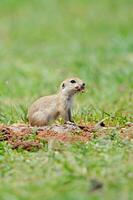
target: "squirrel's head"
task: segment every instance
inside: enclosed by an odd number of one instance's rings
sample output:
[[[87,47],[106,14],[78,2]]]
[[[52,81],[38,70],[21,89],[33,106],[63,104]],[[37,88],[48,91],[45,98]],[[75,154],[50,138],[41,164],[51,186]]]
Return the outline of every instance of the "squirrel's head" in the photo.
[[[84,92],[85,88],[85,83],[80,79],[76,77],[75,77],[73,78],[72,78],[64,80],[60,87],[61,92],[62,92],[67,95],[71,95],[70,96],[75,94],[76,93],[80,92]]]

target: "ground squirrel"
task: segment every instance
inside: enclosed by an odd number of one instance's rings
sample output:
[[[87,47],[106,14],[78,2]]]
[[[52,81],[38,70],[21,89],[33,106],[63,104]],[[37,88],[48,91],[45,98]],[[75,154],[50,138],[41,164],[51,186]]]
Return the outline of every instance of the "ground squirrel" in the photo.
[[[78,93],[79,92],[83,92],[85,88],[85,83],[81,80],[78,78],[70,78],[72,79],[67,79],[61,83],[59,92],[58,93],[54,95],[46,96],[40,98],[33,103],[29,109],[28,114],[29,121],[32,126],[42,126],[46,125],[51,121],[57,119],[57,117],[61,116],[64,120],[64,122],[71,121],[69,122],[73,122],[71,117],[71,113],[72,101],[74,94]]]

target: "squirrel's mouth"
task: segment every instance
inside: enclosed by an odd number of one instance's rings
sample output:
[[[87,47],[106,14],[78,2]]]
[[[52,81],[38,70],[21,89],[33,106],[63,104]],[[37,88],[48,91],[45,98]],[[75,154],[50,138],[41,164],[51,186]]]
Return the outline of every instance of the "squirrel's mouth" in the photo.
[[[85,92],[85,87],[83,87],[80,89],[80,93],[81,91],[82,93]]]
[[[79,87],[75,87],[76,91],[78,92],[82,92],[82,94],[85,90],[85,87],[83,86]]]

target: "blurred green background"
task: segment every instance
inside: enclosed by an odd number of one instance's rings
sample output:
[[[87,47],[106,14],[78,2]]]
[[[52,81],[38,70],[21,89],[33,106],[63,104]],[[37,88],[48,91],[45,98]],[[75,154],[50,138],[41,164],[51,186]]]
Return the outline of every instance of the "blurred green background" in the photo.
[[[90,112],[94,109],[98,113],[100,111],[111,114],[120,113],[122,115],[131,116],[133,108],[132,102],[133,98],[133,42],[132,38],[133,34],[132,22],[133,18],[133,2],[130,0],[102,0],[98,1],[92,0],[37,0],[0,0],[0,72],[1,76],[0,81],[0,102],[2,111],[8,120],[1,118],[5,122],[11,120],[9,116],[14,114],[14,121],[21,121],[20,113],[16,116],[14,109],[19,110],[20,104],[27,108],[33,100],[40,96],[56,92],[61,81],[68,77],[74,76],[78,76],[86,82],[87,88],[86,94],[80,95],[77,99],[75,109],[80,111],[84,108]],[[15,107],[10,112],[11,106]]]
[[[56,92],[61,82],[68,77],[74,76],[78,76],[85,81],[87,88],[86,94],[77,95],[74,111],[74,119],[78,123],[82,120],[86,123],[90,123],[98,121],[105,117],[109,117],[107,123],[110,125],[118,125],[122,126],[128,121],[132,121],[133,111],[133,0],[0,0],[0,123],[6,123],[27,122],[27,109],[31,102],[40,96]],[[21,150],[17,151],[13,150],[5,142],[0,142],[0,200],[43,200],[41,199],[56,200],[89,200],[104,200],[102,199],[113,200],[118,199],[125,200],[129,200],[133,198],[132,181],[133,174],[132,171],[132,156],[133,154],[132,143],[126,140],[121,141],[118,135],[119,131],[117,128],[109,132],[104,139],[97,138],[85,144],[77,144],[61,145],[57,146],[55,150],[49,150],[47,144],[44,144],[44,148],[36,152],[26,152]],[[95,191],[97,184],[101,185],[99,189]]]

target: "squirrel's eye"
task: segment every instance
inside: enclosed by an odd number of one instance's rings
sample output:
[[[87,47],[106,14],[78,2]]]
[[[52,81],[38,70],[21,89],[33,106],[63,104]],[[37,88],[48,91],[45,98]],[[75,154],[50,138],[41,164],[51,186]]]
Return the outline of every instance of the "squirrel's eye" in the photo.
[[[74,80],[69,81],[72,83],[76,83],[76,81]]]

